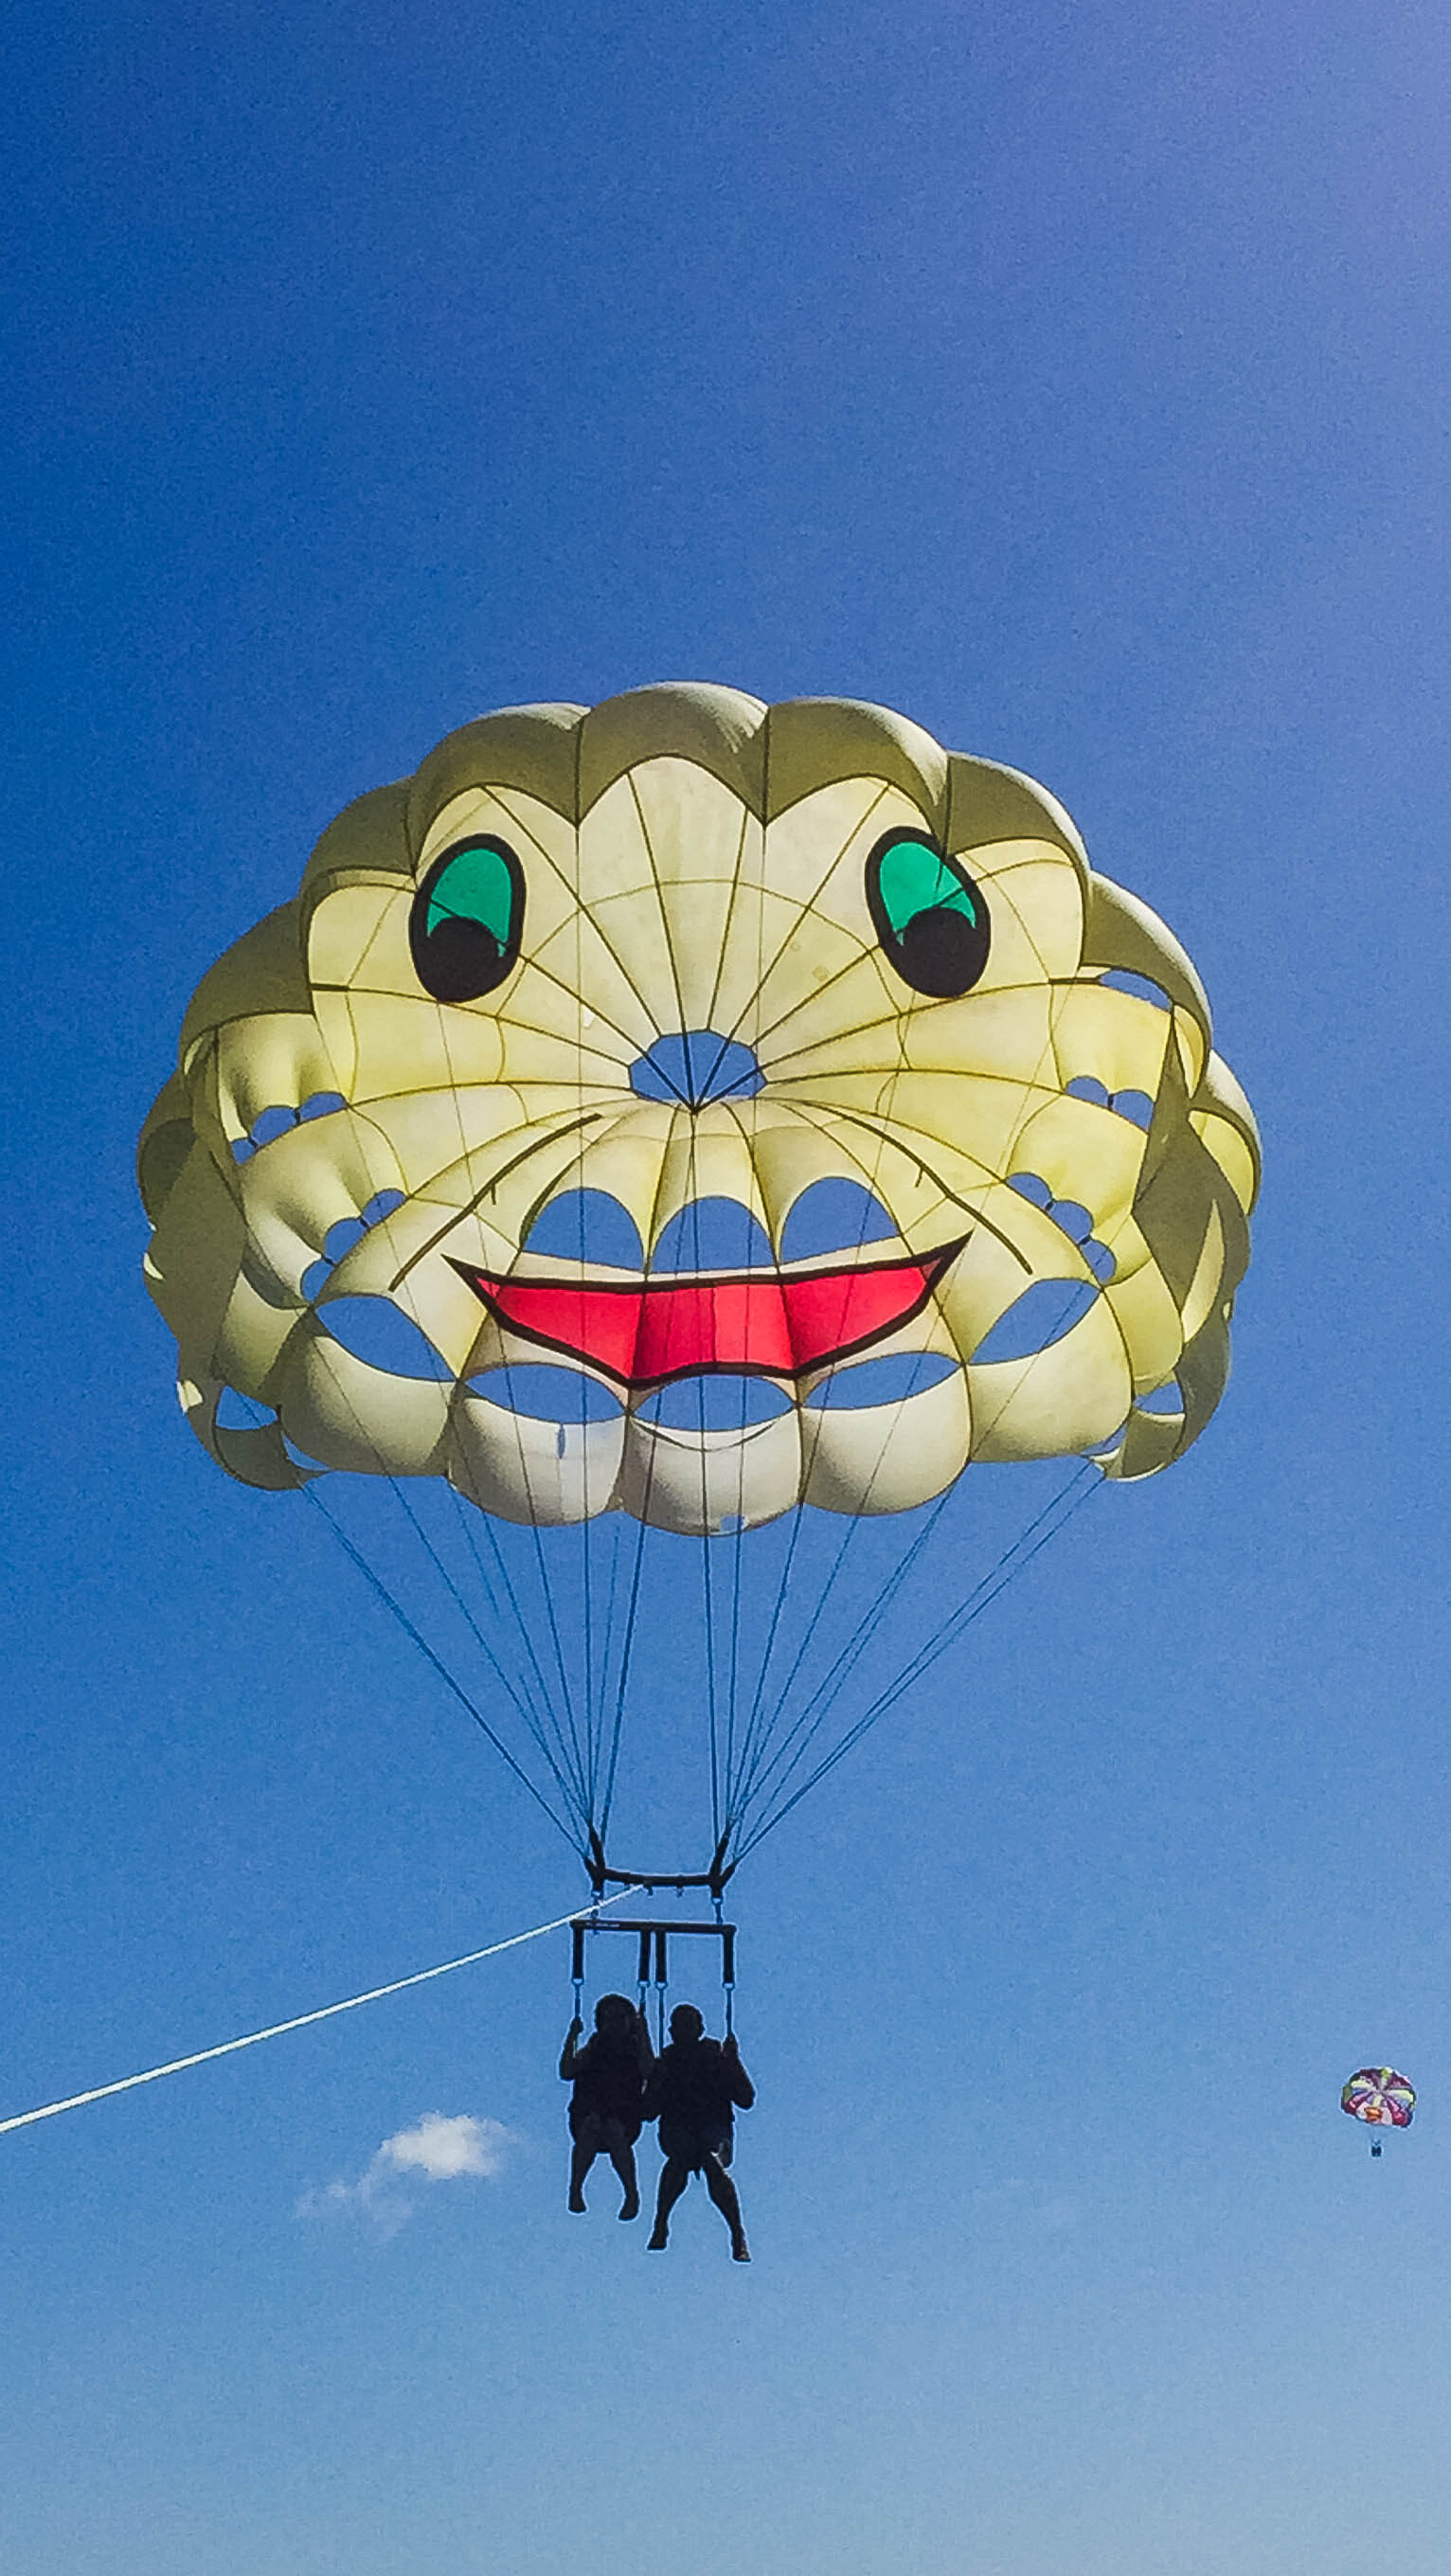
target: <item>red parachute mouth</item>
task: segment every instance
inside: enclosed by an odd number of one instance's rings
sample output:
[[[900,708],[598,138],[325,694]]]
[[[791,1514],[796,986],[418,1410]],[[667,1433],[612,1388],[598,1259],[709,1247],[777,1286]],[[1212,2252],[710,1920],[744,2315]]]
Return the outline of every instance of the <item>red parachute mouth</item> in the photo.
[[[784,1272],[773,1269],[645,1281],[584,1282],[577,1277],[520,1277],[450,1260],[500,1326],[527,1341],[598,1369],[630,1392],[643,1392],[698,1373],[729,1373],[793,1379],[864,1351],[920,1314],[968,1238],[964,1235],[930,1252],[872,1263],[846,1262]]]

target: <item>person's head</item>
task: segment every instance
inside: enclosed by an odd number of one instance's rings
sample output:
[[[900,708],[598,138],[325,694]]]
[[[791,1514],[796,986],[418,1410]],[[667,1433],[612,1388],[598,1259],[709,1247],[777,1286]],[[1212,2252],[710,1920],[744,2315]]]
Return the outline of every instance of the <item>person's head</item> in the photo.
[[[686,2043],[700,2039],[704,2030],[704,2021],[701,2013],[693,2004],[681,2003],[674,2008],[670,2017],[670,2029],[672,2040]]]
[[[627,1998],[617,1994],[606,1994],[599,1999],[595,2007],[594,2018],[596,2029],[603,2034],[613,2036],[631,2027],[634,2020],[634,2008]]]

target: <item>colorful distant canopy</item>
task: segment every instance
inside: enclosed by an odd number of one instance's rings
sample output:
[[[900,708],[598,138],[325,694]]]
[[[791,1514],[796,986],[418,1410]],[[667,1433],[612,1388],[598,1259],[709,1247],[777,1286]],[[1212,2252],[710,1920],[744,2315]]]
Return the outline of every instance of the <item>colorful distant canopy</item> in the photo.
[[[151,1291],[176,1337],[184,1412],[216,1462],[252,1485],[296,1488],[322,1469],[446,1482],[493,1519],[544,1529],[615,1513],[702,1541],[751,1530],[805,1504],[848,1518],[906,1513],[944,1493],[969,1463],[1087,1456],[1111,1479],[1149,1476],[1190,1446],[1220,1399],[1259,1166],[1253,1114],[1212,1044],[1208,1001],[1186,953],[1145,905],[1093,871],[1068,815],[1016,771],[949,752],[904,717],[841,699],[767,705],[722,687],[647,688],[599,705],[507,709],[449,735],[411,779],[361,797],[322,835],[297,896],[245,935],[202,980],[139,1148]]]
[[[1342,2090],[1341,2107],[1345,2113],[1370,2126],[1406,2128],[1411,2124],[1416,2100],[1415,2090],[1406,2077],[1391,2067],[1363,2068],[1349,2078]]]

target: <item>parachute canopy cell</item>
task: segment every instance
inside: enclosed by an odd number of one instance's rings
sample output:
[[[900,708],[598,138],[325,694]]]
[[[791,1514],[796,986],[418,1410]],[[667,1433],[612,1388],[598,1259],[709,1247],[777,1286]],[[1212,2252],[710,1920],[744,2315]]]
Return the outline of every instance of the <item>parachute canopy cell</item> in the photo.
[[[296,896],[244,935],[202,981],[140,1146],[150,1288],[177,1341],[183,1410],[215,1460],[248,1483],[286,1489],[322,1469],[445,1479],[486,1512],[517,1523],[574,1523],[611,1510],[697,1537],[750,1528],[806,1503],[840,1515],[904,1512],[943,1492],[971,1462],[1092,1455],[1110,1477],[1139,1478],[1174,1462],[1202,1430],[1221,1394],[1259,1164],[1253,1115],[1212,1044],[1208,1004],[1192,963],[1155,915],[1092,868],[1070,819],[1046,791],[1015,771],[948,751],[904,717],[846,700],[765,704],[726,688],[662,685],[586,708],[547,704],[491,714],[444,739],[411,779],[365,794],[323,833]]]

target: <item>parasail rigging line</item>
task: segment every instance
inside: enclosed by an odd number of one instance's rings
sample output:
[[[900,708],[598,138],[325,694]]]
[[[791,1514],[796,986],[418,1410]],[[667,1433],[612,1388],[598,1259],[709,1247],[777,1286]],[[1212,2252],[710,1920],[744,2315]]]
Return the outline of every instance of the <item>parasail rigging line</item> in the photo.
[[[752,1788],[752,1800],[761,1795],[777,1770],[782,1773],[773,1795],[780,1796],[819,1733],[868,1642],[872,1625],[907,1575],[913,1557],[928,1540],[945,1500],[944,1496],[909,1553],[888,1578],[871,1609],[782,1740]],[[1015,1539],[948,1618],[956,1623],[938,1651],[944,1651],[977,1613],[971,1606],[1027,1544],[1072,1489],[1077,1470]],[[924,1672],[937,1656],[924,1647],[903,1666],[893,1682],[883,1687],[891,1696],[886,1705]],[[1071,1515],[1066,1513],[1045,1535],[1052,1537]],[[995,1589],[977,1607],[984,1608],[998,1595]],[[1035,1548],[1020,1560],[1025,1565]],[[854,1729],[848,1731],[853,1742],[857,1739]],[[813,1720],[812,1712],[821,1703]]]
[[[761,1707],[790,1569],[790,1548],[782,1574],[766,1650],[759,1672],[742,1753],[739,1782],[728,1787],[728,1812],[732,1834],[743,1825],[746,1813],[778,1772],[777,1795],[791,1778],[821,1730],[866,1648],[877,1622],[915,1564],[945,1509],[951,1488],[946,1489],[896,1567],[890,1571],[850,1639],[784,1732],[778,1732],[781,1716],[853,1542],[861,1528],[887,1454],[885,1441],[870,1478],[862,1513],[849,1524],[771,1712],[763,1716]],[[871,1196],[877,1196],[899,1079],[905,1063],[905,1037],[899,1029],[897,1060],[892,1069],[882,1116],[875,1122],[860,1121],[873,1137],[870,1179]],[[1040,1525],[1042,1514],[999,1560],[1001,1567]],[[902,1681],[907,1687],[917,1668],[915,1658]],[[867,1171],[865,1159],[855,1154],[860,1169]],[[983,1581],[991,1583],[997,1567]],[[769,1830],[769,1814],[761,1830]]]
[[[571,1792],[562,1768],[554,1761],[539,1724],[531,1724],[524,1700],[483,1633],[467,1601],[403,1489],[402,1480],[389,1476],[387,1482],[430,1560],[460,1612],[487,1661],[523,1718],[565,1797]],[[583,1775],[570,1712],[570,1731],[575,1763],[569,1777],[576,1803],[583,1803]],[[544,1710],[552,1719],[562,1762],[568,1769],[568,1756],[561,1729],[545,1692]]]
[[[771,1744],[793,1686],[849,1552],[863,1524],[889,1444],[885,1440],[868,1483],[866,1503],[861,1514],[852,1516],[842,1536],[825,1583],[820,1589],[789,1670],[770,1707],[763,1710],[767,1678],[787,1594],[796,1544],[806,1513],[799,1503],[776,1589],[767,1638],[739,1751],[736,1747],[736,1691],[741,1575],[739,1533],[733,1565],[731,1692],[728,1717],[725,1816],[727,1840],[734,1834],[750,1795],[750,1785]],[[871,1206],[878,1198],[886,1132],[873,1135],[875,1150],[860,1216],[856,1249],[863,1249]],[[788,1732],[788,1742],[814,1704],[815,1695]],[[908,1550],[899,1574],[914,1561],[919,1548],[915,1542]],[[894,1071],[888,1103],[889,1112],[901,1063]],[[890,1577],[876,1608],[880,1609],[892,1584]],[[854,1153],[858,1168],[866,1175],[867,1163]],[[737,1113],[736,1122],[746,1142],[745,1124]],[[714,1757],[714,1715],[712,1711],[712,1752]]]
[[[0,2136],[190,2069],[367,2005],[534,1941],[573,1922],[578,1907],[567,1913],[453,1959],[257,2031],[0,2120]],[[620,1902],[632,1890],[624,1889],[595,1901],[591,1913]]]
[[[634,1557],[614,1698],[604,1796],[597,1820],[591,1815],[591,1826],[603,1851],[614,1795],[636,1630],[650,1508],[659,1444],[652,1440],[647,1459],[643,1497],[637,1518]],[[617,1552],[611,1563],[607,1628],[613,1628],[619,1561]],[[649,1220],[653,1236],[665,1168],[663,1157]],[[673,1142],[679,1114],[672,1110],[670,1136]],[[602,1706],[606,1687],[602,1675],[601,1696]],[[692,1131],[690,1149],[693,1158],[695,1147]]]
[[[881,1616],[899,1591],[932,1536],[951,1496],[950,1488],[936,1502],[910,1545],[887,1573],[838,1655],[809,1695],[796,1718],[773,1745],[774,1725],[767,1724],[740,1779],[734,1807],[734,1820],[738,1826],[806,1728],[808,1741],[816,1734],[871,1639]],[[817,1600],[779,1705],[784,1707],[786,1694],[813,1637],[825,1606],[825,1590]],[[840,1570],[840,1556],[831,1579]]]
[[[479,1551],[476,1524],[481,1524],[492,1554],[500,1592],[507,1603],[545,1709],[549,1709],[549,1692],[527,1624],[517,1603],[492,1518],[466,1502],[451,1478],[444,1480],[490,1610],[499,1616],[497,1599],[484,1568]],[[549,1758],[547,1750],[536,1731],[533,1738]]]
[[[492,1745],[571,1848],[582,1855],[583,1846],[493,1728],[443,1659],[439,1656],[333,1514],[309,1487],[305,1492],[353,1563]]]
[[[561,1700],[568,1729],[570,1753],[565,1750],[565,1733],[557,1711],[551,1707],[551,1696],[533,1650],[532,1641],[528,1640],[523,1619],[514,1603],[516,1618],[521,1634],[525,1635],[531,1664],[538,1680],[544,1717],[551,1725],[559,1748],[561,1765],[570,1770],[574,1785],[574,1802],[578,1811],[587,1814],[590,1802],[587,1780],[587,1762],[581,1754],[573,1704],[552,1604],[545,1575],[542,1553],[537,1528],[534,1533],[538,1576],[543,1594],[561,1687]],[[458,1081],[458,1069],[454,1059],[448,1015],[441,1003],[435,1001],[435,1013],[440,1041],[451,1078],[453,1105],[461,1157],[465,1167],[469,1169],[469,1151]],[[462,1596],[445,1572],[445,1579],[476,1638],[491,1663],[496,1661]],[[535,1737],[557,1781],[560,1775],[541,1740],[542,1722],[540,1732]],[[418,1524],[405,1496],[399,1490],[398,1497],[417,1529]],[[523,1155],[515,1157],[505,1170],[517,1169],[531,1149],[527,1149]],[[429,1553],[438,1565],[438,1558],[425,1534],[420,1530]],[[587,1115],[580,1121],[571,1123],[575,1128],[595,1122]],[[507,1593],[512,1602],[512,1592],[500,1563],[500,1569]],[[499,1173],[495,1186],[506,1175]],[[518,1694],[510,1691],[518,1706]],[[521,1442],[521,1469],[523,1463]]]
[[[912,1687],[1066,1525],[1103,1480],[1089,1461],[1082,1466],[960,1605],[944,1621],[893,1682],[882,1691],[850,1729],[784,1802],[772,1809],[738,1849],[736,1863],[765,1838],[858,1743],[907,1690]],[[1067,1510],[1057,1510],[1067,1499]]]
[[[582,1819],[586,1806],[582,1768],[577,1759],[571,1775],[569,1749],[540,1674],[544,1718],[537,1714],[486,1638],[469,1604],[408,1497],[401,1479],[388,1471],[336,1368],[332,1369],[334,1384],[361,1438],[372,1451],[379,1472],[473,1636],[490,1669],[513,1704],[548,1769],[567,1808]],[[303,1489],[409,1634],[419,1635],[400,1604],[308,1482]],[[491,1742],[495,1744],[521,1779],[527,1777],[452,1673],[420,1637],[420,1643]],[[524,1625],[500,1562],[501,1578],[522,1633]],[[552,1725],[560,1754],[557,1761],[545,1730],[545,1718]],[[531,1792],[557,1825],[560,1821],[530,1782]],[[573,1848],[583,1850],[583,1843],[561,1825]]]

